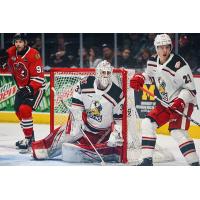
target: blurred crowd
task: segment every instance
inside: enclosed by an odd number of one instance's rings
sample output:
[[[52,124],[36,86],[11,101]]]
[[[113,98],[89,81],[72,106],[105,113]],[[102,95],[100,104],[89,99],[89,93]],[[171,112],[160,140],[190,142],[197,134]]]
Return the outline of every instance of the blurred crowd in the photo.
[[[66,68],[78,67],[89,68],[95,68],[101,60],[105,59],[111,63],[116,68],[122,67],[136,70],[137,71],[143,71],[146,66],[146,62],[151,55],[155,54],[155,50],[153,44],[156,33],[136,33],[122,34],[124,33],[117,34],[117,47],[114,49],[114,34],[108,34],[104,33],[98,34],[83,34],[83,39],[82,48],[80,51],[80,34],[65,34],[57,33],[59,34],[46,33],[44,38],[45,68],[47,71],[51,68],[57,67]],[[175,42],[175,34],[169,33],[173,41],[173,46],[178,45],[178,52],[189,64],[194,74],[195,73],[200,73],[200,34],[178,34],[178,38]],[[43,49],[41,34],[27,34],[30,46],[37,49],[42,55],[42,47]],[[10,43],[9,37],[11,38],[10,34],[5,34],[4,38],[5,42],[5,47],[9,47]],[[174,47],[172,51],[176,51]]]

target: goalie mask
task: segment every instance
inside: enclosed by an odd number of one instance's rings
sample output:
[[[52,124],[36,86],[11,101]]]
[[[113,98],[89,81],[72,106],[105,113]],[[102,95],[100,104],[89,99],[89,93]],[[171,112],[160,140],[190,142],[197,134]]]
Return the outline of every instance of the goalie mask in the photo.
[[[172,42],[170,37],[168,36],[170,35],[164,34],[161,34],[157,35],[154,41],[154,45],[157,52],[157,50],[158,46],[169,45],[171,45],[171,51],[172,49]]]
[[[107,87],[112,81],[112,76],[113,68],[110,63],[105,60],[101,62],[97,65],[96,70],[96,76],[97,84],[98,88],[103,89],[107,88]]]

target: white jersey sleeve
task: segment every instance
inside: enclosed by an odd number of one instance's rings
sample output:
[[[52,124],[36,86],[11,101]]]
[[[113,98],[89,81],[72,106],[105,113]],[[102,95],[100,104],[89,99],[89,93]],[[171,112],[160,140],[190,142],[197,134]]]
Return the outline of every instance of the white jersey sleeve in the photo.
[[[196,95],[196,91],[193,76],[190,67],[186,64],[178,70],[176,72],[176,76],[178,80],[181,84],[182,89],[181,90],[178,96],[179,98],[183,99],[185,103],[193,103],[195,100]]]

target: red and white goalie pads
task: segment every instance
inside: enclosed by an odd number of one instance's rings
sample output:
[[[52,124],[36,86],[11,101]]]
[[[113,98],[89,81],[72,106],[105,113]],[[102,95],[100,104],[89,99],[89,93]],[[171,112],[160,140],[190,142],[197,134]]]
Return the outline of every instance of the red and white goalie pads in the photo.
[[[100,158],[99,157],[94,150],[92,146],[77,144],[64,143],[62,146],[62,160],[66,162],[73,163],[96,163],[101,162]],[[121,161],[120,154],[120,148],[112,147],[108,147],[105,143],[103,144],[99,144],[95,145],[96,150],[97,150],[102,157],[105,162],[119,162]]]
[[[70,135],[69,133],[70,129],[70,125],[69,124],[64,126],[59,127],[52,132],[45,138],[43,139],[32,143],[33,157],[36,159],[48,159],[53,158],[60,155],[61,153],[62,144],[65,142],[73,143],[75,142],[82,137],[82,134],[74,135]]]
[[[96,154],[93,148],[90,144],[87,138],[85,138],[82,132],[83,131],[98,150],[102,157],[106,159],[105,161],[119,162],[121,158],[120,159],[121,151],[121,145],[112,145],[111,147],[106,144],[108,140],[113,134],[110,130],[104,131],[97,134],[83,130],[76,134],[74,134],[73,128],[71,128],[74,122],[69,119],[67,125],[59,127],[52,132],[45,138],[41,140],[32,143],[33,157],[36,159],[49,159],[53,158],[62,154],[63,160],[69,162],[95,162],[99,161],[99,157]],[[75,145],[69,145],[73,143]],[[83,152],[87,152],[86,154]],[[91,156],[94,155],[96,156]]]

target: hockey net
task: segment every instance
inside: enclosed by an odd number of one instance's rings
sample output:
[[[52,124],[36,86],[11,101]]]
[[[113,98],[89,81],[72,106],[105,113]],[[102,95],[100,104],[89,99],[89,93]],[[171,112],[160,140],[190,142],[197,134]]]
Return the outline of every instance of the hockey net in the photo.
[[[122,133],[124,141],[122,152],[122,163],[133,163],[137,164],[139,160],[141,153],[141,120],[138,115],[135,107],[134,92],[129,86],[130,78],[134,75],[134,70],[114,69],[112,81],[116,84],[122,88],[125,100],[123,111],[122,128]],[[51,87],[50,94],[51,107],[50,120],[50,127],[51,131],[55,129],[58,126],[66,124],[69,115],[69,111],[68,107],[71,107],[72,97],[73,93],[77,83],[83,78],[87,76],[95,76],[95,69],[77,68],[69,68],[64,69],[58,68],[51,70],[50,89]],[[164,162],[171,161],[173,158],[171,154],[166,150],[157,145],[154,155],[154,162]]]

